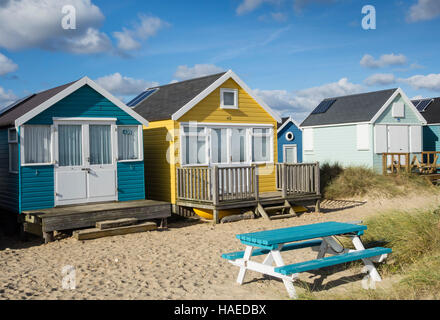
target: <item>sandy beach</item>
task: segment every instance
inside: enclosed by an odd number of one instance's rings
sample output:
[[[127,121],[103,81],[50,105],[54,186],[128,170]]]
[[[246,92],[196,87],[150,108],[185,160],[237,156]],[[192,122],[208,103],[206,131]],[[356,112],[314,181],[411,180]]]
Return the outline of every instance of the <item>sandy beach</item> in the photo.
[[[379,211],[396,208],[424,208],[438,205],[440,198],[435,196],[420,198],[398,198],[390,200],[371,200],[362,205],[348,202],[323,202],[323,213],[306,213],[297,218],[268,221],[261,219],[247,220],[214,226],[208,223],[194,222],[171,222],[167,231],[156,231],[84,241],[78,241],[73,238],[67,238],[43,245],[36,239],[24,242],[2,236],[0,240],[0,299],[240,299],[288,299],[283,283],[277,280],[262,277],[259,273],[248,272],[244,284],[240,286],[234,282],[239,269],[220,257],[222,253],[244,249],[235,236],[236,234],[326,221],[352,221],[363,220]],[[330,290],[342,290],[351,286],[361,286],[362,273],[360,269],[353,268],[327,275],[319,272],[301,274],[300,279],[310,284],[319,283],[314,289],[324,294]],[[286,263],[315,258],[316,254],[309,249],[303,249],[292,252],[286,252],[283,257]],[[75,271],[75,289],[63,289],[63,266],[73,266]],[[387,279],[378,285],[386,285]]]

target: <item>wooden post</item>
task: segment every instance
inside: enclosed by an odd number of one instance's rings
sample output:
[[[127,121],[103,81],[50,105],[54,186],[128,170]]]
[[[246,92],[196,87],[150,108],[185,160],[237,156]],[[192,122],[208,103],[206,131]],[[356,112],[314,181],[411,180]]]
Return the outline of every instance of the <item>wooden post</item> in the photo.
[[[320,188],[320,166],[319,162],[316,162],[315,173],[315,191],[317,195],[321,195]]]
[[[259,182],[258,171],[257,173],[258,167],[254,165],[253,166],[253,174],[254,180],[253,178],[254,184],[254,189],[255,197],[256,201],[259,201]]]
[[[282,179],[281,183],[282,185],[282,196],[284,199],[287,198],[287,170],[286,165],[284,162],[282,165],[281,171]]]
[[[382,161],[383,171],[383,175],[386,175],[387,173],[387,155],[388,154],[384,153],[382,155]]]
[[[218,166],[215,166],[211,169],[212,173],[212,180],[213,200],[214,209],[213,212],[213,223],[216,224],[219,222],[219,212],[217,208],[219,201],[219,170]]]

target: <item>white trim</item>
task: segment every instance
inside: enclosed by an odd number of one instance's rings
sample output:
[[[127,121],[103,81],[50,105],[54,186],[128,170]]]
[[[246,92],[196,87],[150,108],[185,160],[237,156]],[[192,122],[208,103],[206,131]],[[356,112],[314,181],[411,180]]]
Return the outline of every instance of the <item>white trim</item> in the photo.
[[[50,107],[85,85],[88,85],[118,107],[138,121],[143,125],[148,126],[148,121],[142,117],[111,94],[92,80],[87,77],[83,77],[71,85],[54,96],[31,110],[17,119],[15,121],[15,127],[17,128],[21,125],[25,123]]]
[[[421,121],[422,125],[426,125],[426,121],[424,118],[416,108],[414,105],[401,88],[398,88],[385,103],[370,121],[370,123],[375,123],[377,120],[394,100],[397,96],[399,94],[400,94],[405,103],[411,108],[416,115],[419,120]]]
[[[298,129],[302,131],[303,130],[297,122],[293,119],[291,118],[293,117],[289,117],[277,130],[277,134],[278,133],[290,122],[292,122]]]
[[[347,126],[361,124],[369,124],[372,122],[368,121],[364,121],[362,122],[358,122],[344,123],[340,123],[324,125],[303,126],[302,125],[301,130],[303,130],[309,128],[315,128],[330,127]]]
[[[116,127],[116,139],[115,137],[116,145],[116,154],[117,162],[119,163],[136,162],[143,161],[143,155],[144,157],[143,150],[143,129],[142,125],[119,125],[117,126]],[[119,137],[118,133],[118,129],[121,127],[134,127],[137,126],[138,134],[138,159],[119,160],[119,142],[118,137]]]
[[[54,159],[54,125],[42,125],[36,124],[38,125],[23,125],[21,126],[20,135],[20,152],[21,156],[20,159],[20,163],[22,167],[41,166],[48,166],[53,165],[55,164]],[[50,162],[44,163],[25,163],[25,145],[26,141],[25,136],[26,127],[30,127],[28,126],[45,126],[50,128],[50,136],[51,140],[50,147]]]
[[[286,131],[285,138],[288,142],[289,140],[289,142],[294,140],[295,138],[295,136],[293,132],[289,131],[287,133]],[[288,135],[291,135],[291,137],[288,137]]]
[[[90,117],[86,118],[76,117],[68,118],[70,117],[52,117],[53,121],[74,121],[83,122],[94,121],[99,122],[97,121],[108,122],[116,122],[117,120],[117,118],[94,118]]]
[[[190,125],[195,126],[199,126],[220,127],[253,127],[264,127],[273,128],[274,126],[275,125],[264,123],[265,124],[255,123],[221,123],[203,122],[199,122],[193,121],[195,122],[180,122],[180,125],[186,126]]]
[[[298,163],[298,145],[296,144],[283,144],[283,150],[282,163],[286,163],[286,149],[295,149],[295,162],[293,163]]]
[[[227,80],[231,78],[257,102],[264,109],[278,122],[281,124],[282,120],[278,113],[271,109],[267,104],[254,94],[252,90],[231,70],[229,70],[222,76],[181,108],[172,115],[171,119],[176,121],[180,118],[221,85]]]
[[[220,108],[223,109],[238,109],[238,93],[239,95],[238,89],[221,88],[220,91]],[[234,105],[224,105],[224,93],[233,93],[234,95]]]

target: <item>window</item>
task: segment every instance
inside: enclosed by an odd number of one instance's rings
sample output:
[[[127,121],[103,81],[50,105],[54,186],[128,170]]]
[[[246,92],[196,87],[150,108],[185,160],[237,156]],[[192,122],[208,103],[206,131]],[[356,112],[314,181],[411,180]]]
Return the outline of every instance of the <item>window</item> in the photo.
[[[271,161],[271,130],[266,128],[262,129],[253,129],[252,134],[252,162],[267,162]]]
[[[294,134],[291,132],[287,132],[285,136],[286,140],[288,141],[292,141],[294,138]]]
[[[82,125],[58,125],[58,142],[59,166],[62,167],[80,166],[83,164],[82,145]]]
[[[303,132],[303,139],[304,147],[304,151],[313,151],[314,147],[313,130],[313,128],[305,128]]]
[[[236,89],[220,89],[220,107],[224,109],[238,109],[238,90]]]
[[[357,127],[357,150],[369,150],[370,148],[370,134],[369,125],[367,124],[358,124]]]
[[[234,126],[218,126],[214,125],[206,126],[199,126],[183,125],[181,132],[181,161],[182,165],[235,164],[273,162],[273,128],[257,128]]]
[[[183,127],[182,138],[182,146],[181,150],[182,156],[182,164],[187,165],[196,165],[207,164],[206,145],[207,136],[205,127],[199,127],[190,125]]]
[[[8,129],[8,133],[9,153],[9,172],[14,173],[18,173],[19,164],[18,155],[18,141],[17,132],[15,128],[10,128],[12,129]]]
[[[140,150],[139,139],[139,132],[137,126],[118,126],[118,161],[136,160],[140,160],[140,155],[139,148]]]
[[[52,160],[51,155],[51,127],[43,125],[31,125],[23,127],[24,131],[23,148],[24,146],[24,164],[50,164]]]

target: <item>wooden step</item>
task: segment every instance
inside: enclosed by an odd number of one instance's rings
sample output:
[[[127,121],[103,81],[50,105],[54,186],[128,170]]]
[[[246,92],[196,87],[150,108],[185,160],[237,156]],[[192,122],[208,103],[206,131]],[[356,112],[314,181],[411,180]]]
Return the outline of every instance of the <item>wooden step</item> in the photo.
[[[279,215],[271,216],[271,220],[282,219],[294,217],[298,217],[297,216],[296,214],[281,214]]]
[[[292,207],[291,206],[283,205],[279,206],[267,207],[264,207],[264,208],[266,212],[280,211],[284,209],[288,209]]]
[[[97,228],[93,228],[75,231],[73,234],[77,240],[87,240],[100,238],[109,236],[122,235],[127,234],[144,232],[153,230],[157,229],[156,223],[152,222],[145,222],[145,223],[134,225],[120,227],[107,229],[102,230]]]
[[[102,230],[120,227],[134,225],[138,223],[138,219],[134,218],[123,218],[125,219],[109,220],[97,222],[96,223],[96,228]]]

